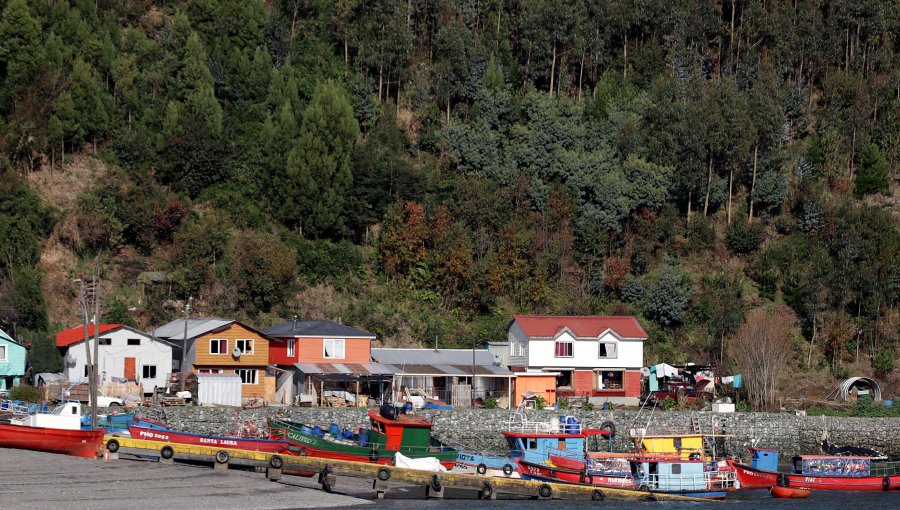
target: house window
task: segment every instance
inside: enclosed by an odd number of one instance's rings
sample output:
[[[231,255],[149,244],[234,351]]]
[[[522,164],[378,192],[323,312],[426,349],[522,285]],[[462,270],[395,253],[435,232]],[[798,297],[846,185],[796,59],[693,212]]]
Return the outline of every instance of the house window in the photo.
[[[200,369],[199,372],[201,374],[218,374],[222,373],[222,369]]]
[[[89,365],[86,364],[84,368],[84,377],[88,377],[89,375]]]
[[[238,369],[234,372],[239,375],[243,385],[253,385],[257,384],[257,369]]]
[[[0,347],[0,361],[4,361],[3,362],[7,361],[7,346],[3,345],[1,346]]]
[[[240,352],[244,354],[253,354],[253,339],[236,339],[236,345]]]
[[[325,339],[323,343],[324,345],[324,358],[329,359],[344,359],[345,355],[345,339]]]
[[[596,389],[619,390],[623,389],[623,378],[624,372],[620,370],[604,370],[596,373]]]
[[[609,342],[605,343],[601,342],[599,345],[599,349],[598,358],[617,358],[617,346],[615,342]]]
[[[149,379],[156,378],[157,370],[157,366],[144,365],[142,368],[142,375],[144,379]]]
[[[287,341],[287,356],[291,358],[295,356],[295,344],[296,340],[291,339]]]
[[[132,346],[141,345],[141,339],[139,338],[130,338],[128,339],[127,340],[127,345]]]
[[[227,339],[210,339],[210,354],[228,354],[228,343]]]
[[[573,349],[574,345],[572,341],[556,341],[555,346],[555,357],[573,357]]]
[[[111,345],[111,338],[100,338],[99,341],[99,345]]]

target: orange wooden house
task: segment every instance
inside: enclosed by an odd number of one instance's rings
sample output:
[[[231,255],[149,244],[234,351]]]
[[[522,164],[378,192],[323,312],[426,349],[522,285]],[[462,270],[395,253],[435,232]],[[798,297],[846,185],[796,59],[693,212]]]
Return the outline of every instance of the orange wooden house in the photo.
[[[185,357],[185,366],[188,371],[201,374],[237,374],[241,380],[241,399],[262,398],[269,402],[275,401],[276,378],[268,373],[271,344],[278,341],[243,323],[233,320],[212,318],[208,319],[187,319],[187,351]],[[154,334],[159,338],[165,339],[180,346],[184,345],[185,333],[185,320],[180,319],[171,322],[155,330]],[[181,352],[174,354],[173,364],[176,372],[180,372]]]

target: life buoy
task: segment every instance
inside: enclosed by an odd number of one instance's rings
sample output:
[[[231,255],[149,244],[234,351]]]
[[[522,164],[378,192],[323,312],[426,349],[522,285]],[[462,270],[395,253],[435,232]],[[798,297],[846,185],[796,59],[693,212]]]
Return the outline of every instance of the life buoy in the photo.
[[[511,476],[514,470],[513,466],[512,465],[507,463],[503,467],[503,474],[506,476]]]
[[[486,465],[482,463],[481,463],[477,465],[476,470],[477,474],[482,475],[486,474],[487,469]]]
[[[551,497],[552,493],[552,488],[547,484],[542,484],[539,488],[538,494],[539,492],[540,497],[544,498],[548,498]]]
[[[372,462],[377,462],[379,459],[379,454],[378,450],[373,448],[369,453],[369,460]]]
[[[227,451],[221,450],[215,454],[215,461],[220,464],[225,464],[227,463],[229,459],[229,455]]]
[[[377,473],[377,478],[382,481],[386,481],[391,478],[391,473],[389,468],[385,467],[380,467]]]
[[[120,446],[118,441],[115,439],[111,439],[107,442],[106,446],[109,452],[114,453],[118,451]]]
[[[889,476],[884,476],[882,480],[882,486],[884,491],[889,491],[891,486],[891,481]]]
[[[606,421],[602,423],[601,422],[600,429],[609,431],[608,432],[611,437],[616,435],[616,428],[613,422],[611,421]]]
[[[442,490],[442,486],[441,479],[437,474],[433,474],[431,478],[430,485],[431,489],[435,491],[435,492],[439,492]]]
[[[591,497],[592,501],[603,501],[605,497],[602,491],[598,489],[594,489],[592,492]]]
[[[778,477],[777,482],[778,486],[783,487],[788,487],[790,482],[788,477],[785,473],[781,473]]]
[[[161,458],[166,459],[171,459],[174,455],[174,450],[171,446],[167,445],[161,448],[160,453]]]
[[[269,460],[269,465],[274,469],[280,469],[283,465],[283,460],[280,456],[276,455],[273,455]]]

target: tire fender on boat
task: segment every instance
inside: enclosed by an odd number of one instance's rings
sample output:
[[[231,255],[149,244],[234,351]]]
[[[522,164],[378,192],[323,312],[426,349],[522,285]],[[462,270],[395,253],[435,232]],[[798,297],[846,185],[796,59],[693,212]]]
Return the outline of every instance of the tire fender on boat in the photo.
[[[544,498],[548,498],[551,497],[552,493],[552,489],[550,485],[546,484],[542,484],[539,488],[538,494],[539,492],[540,497]]]
[[[778,477],[777,484],[781,487],[789,487],[790,483],[788,476],[784,473],[781,473]]]
[[[378,450],[373,448],[369,453],[369,460],[372,462],[377,462],[379,458],[379,454]]]
[[[441,478],[436,474],[435,474],[431,476],[430,488],[436,492],[440,492],[442,489],[442,485]]]
[[[592,492],[591,496],[591,500],[594,501],[603,501],[605,497],[602,491],[598,489],[594,489]]]
[[[494,489],[490,482],[484,482],[481,492],[481,499],[489,499],[493,496]]]
[[[174,450],[171,446],[167,445],[161,448],[160,453],[161,458],[166,459],[171,459],[174,455]]]
[[[220,464],[225,464],[229,461],[229,456],[228,452],[224,450],[219,450],[215,455],[215,461]]]
[[[514,470],[513,466],[512,465],[507,463],[503,467],[503,472],[505,476],[511,476]]]
[[[278,469],[282,468],[283,464],[284,463],[282,458],[278,455],[272,455],[269,460],[269,465],[274,469]]]
[[[391,478],[391,473],[389,468],[385,467],[381,467],[377,472],[377,478],[382,481],[386,481]]]
[[[116,439],[111,439],[107,442],[106,446],[108,450],[110,453],[114,453],[118,451],[120,446],[119,443]]]
[[[604,421],[599,427],[600,429],[609,431],[610,436],[615,436],[616,434],[616,429],[615,424],[611,421]]]
[[[482,463],[481,463],[477,465],[476,470],[477,474],[482,475],[486,474],[487,469],[486,465]]]
[[[585,484],[592,485],[593,479],[591,474],[586,473],[586,471],[581,471],[579,479],[579,483]]]
[[[889,491],[891,487],[891,481],[889,476],[884,476],[882,480],[882,487],[884,491]]]

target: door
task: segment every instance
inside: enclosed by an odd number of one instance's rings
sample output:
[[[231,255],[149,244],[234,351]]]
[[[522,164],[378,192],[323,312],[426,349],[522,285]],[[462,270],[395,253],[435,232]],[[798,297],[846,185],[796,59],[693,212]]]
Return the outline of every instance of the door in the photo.
[[[136,358],[132,357],[126,357],[124,360],[124,379],[136,379]]]

